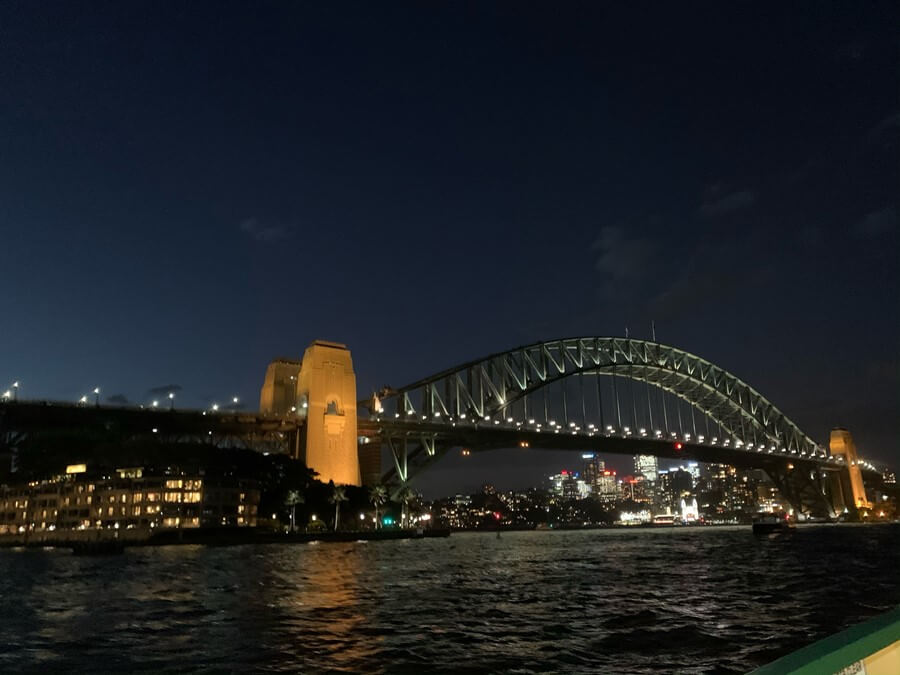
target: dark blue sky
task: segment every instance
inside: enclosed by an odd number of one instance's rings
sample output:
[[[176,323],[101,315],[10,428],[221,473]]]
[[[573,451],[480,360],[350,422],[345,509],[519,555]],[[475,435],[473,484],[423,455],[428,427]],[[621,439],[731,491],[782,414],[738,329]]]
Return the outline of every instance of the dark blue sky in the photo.
[[[0,11],[0,384],[19,378],[23,396],[75,399],[95,386],[140,403],[153,387],[178,383],[180,403],[199,407],[235,394],[255,403],[265,365],[275,355],[298,356],[315,337],[346,342],[353,351],[361,395],[383,384],[399,385],[470,358],[538,339],[581,334],[646,336],[654,318],[659,339],[705,356],[749,381],[820,441],[837,424],[852,429],[865,455],[898,463],[898,209],[900,113],[896,3],[747,3],[603,5],[596,3],[278,3],[4,2]],[[510,471],[499,454],[465,465],[453,458],[423,486],[433,490],[539,480],[545,469],[566,466],[568,455],[534,456],[530,466]]]

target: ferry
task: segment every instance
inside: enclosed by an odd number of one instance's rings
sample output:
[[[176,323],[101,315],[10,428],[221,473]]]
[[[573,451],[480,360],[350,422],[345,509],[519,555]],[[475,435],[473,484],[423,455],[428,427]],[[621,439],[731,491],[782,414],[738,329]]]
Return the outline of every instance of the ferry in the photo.
[[[900,607],[814,643],[753,671],[750,675],[897,675],[900,671]]]
[[[788,518],[788,514],[765,513],[761,513],[754,516],[752,525],[753,533],[759,535],[788,531],[792,529],[794,525]]]

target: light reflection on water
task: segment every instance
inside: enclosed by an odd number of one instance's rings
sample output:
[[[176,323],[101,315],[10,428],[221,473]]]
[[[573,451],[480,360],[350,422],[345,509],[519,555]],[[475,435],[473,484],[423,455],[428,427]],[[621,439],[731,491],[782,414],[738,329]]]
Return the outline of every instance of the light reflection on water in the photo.
[[[743,672],[852,623],[900,604],[900,526],[823,527],[801,528],[789,537],[757,539],[745,528],[505,533],[499,541],[493,534],[456,534],[444,540],[209,548],[195,546],[131,549],[120,557],[75,557],[64,551],[0,551],[0,670],[219,670],[414,672],[545,672]]]

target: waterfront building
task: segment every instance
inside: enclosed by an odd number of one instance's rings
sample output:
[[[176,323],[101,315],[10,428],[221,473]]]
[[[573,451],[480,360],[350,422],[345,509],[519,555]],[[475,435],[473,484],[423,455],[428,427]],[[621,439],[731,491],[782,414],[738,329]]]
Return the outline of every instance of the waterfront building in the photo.
[[[699,510],[697,500],[694,498],[686,499],[682,498],[680,502],[680,506],[681,520],[685,523],[693,523],[699,521]]]
[[[577,475],[567,470],[563,470],[549,478],[551,486],[550,491],[555,496],[564,499],[575,499],[579,497]]]
[[[597,494],[597,481],[599,477],[605,469],[605,462],[593,453],[582,453],[583,464],[582,473],[582,478],[590,487],[592,494]]]
[[[582,479],[577,479],[576,484],[577,498],[582,499],[589,497],[592,493],[592,486],[586,481]]]
[[[648,481],[655,482],[658,478],[658,461],[656,456],[650,455],[635,455],[634,460],[635,476],[642,476]]]
[[[89,479],[82,473],[71,473],[51,480],[24,485],[0,488],[0,535],[63,530],[159,528],[187,528],[233,526],[256,526],[259,500],[259,490],[241,481],[210,479],[200,476],[144,476],[140,469],[122,469],[116,477]]]
[[[595,495],[602,501],[607,503],[616,501],[619,496],[619,487],[617,483],[616,472],[611,470],[604,470],[597,479]]]
[[[701,476],[696,488],[701,513],[708,518],[724,517],[728,519],[747,518],[757,510],[756,479],[747,471],[738,471],[735,467],[723,464],[707,464],[702,467]]]

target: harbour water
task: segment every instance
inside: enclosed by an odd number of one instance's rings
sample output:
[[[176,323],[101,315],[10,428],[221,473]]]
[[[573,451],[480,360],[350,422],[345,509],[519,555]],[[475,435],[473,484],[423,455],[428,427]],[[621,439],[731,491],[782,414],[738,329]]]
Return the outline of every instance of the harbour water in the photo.
[[[216,548],[185,546],[133,549],[111,557],[77,557],[63,550],[0,550],[0,671],[224,671],[481,672],[742,673],[900,603],[900,526],[805,526],[786,536],[754,537],[748,527],[527,532],[454,534],[451,538],[340,544],[257,545]]]

